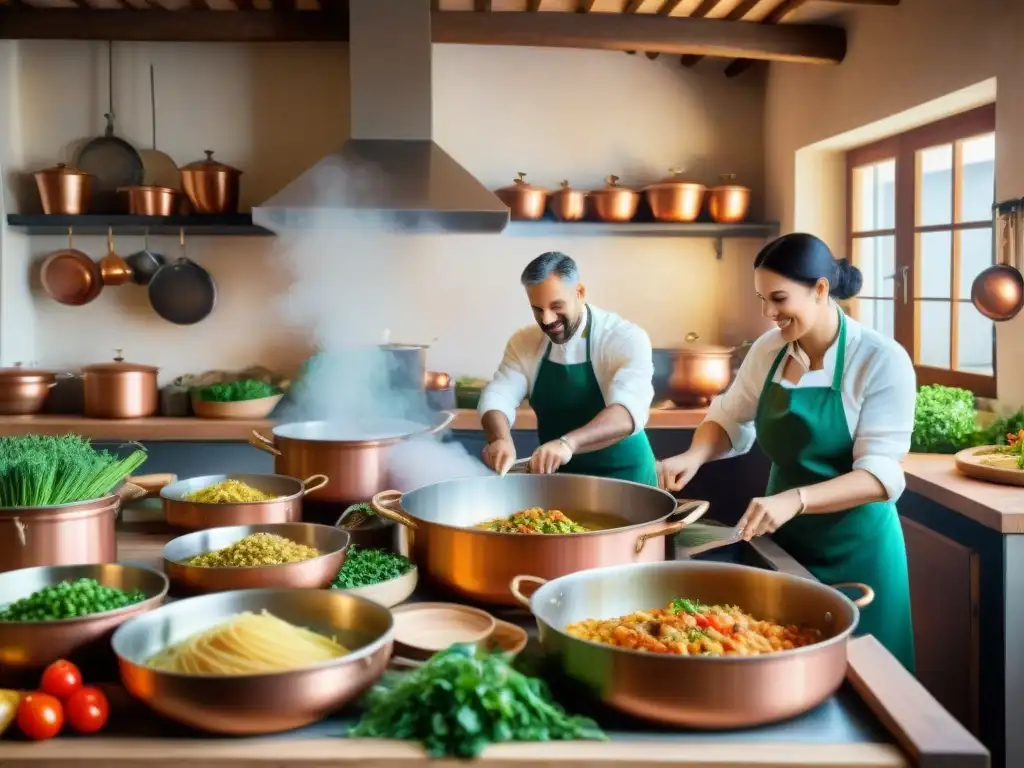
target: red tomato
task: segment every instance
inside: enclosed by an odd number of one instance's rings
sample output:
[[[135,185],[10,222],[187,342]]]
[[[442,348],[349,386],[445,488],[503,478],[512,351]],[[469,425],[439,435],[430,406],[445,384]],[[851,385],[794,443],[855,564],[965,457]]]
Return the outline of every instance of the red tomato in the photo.
[[[697,626],[702,629],[709,627],[709,618],[702,614],[698,613],[694,615]]]
[[[724,634],[731,634],[731,628],[727,622],[722,618],[715,615],[709,616],[709,625],[718,632]]]
[[[44,693],[35,692],[24,696],[20,702],[16,717],[16,721],[19,728],[26,737],[35,740],[48,739],[58,734],[64,724],[64,714],[60,701],[51,695]]]
[[[48,666],[43,672],[40,685],[41,691],[62,700],[66,699],[82,687],[82,676],[78,668],[71,662],[64,660],[57,660]]]
[[[109,713],[109,704],[104,694],[96,688],[85,687],[74,693],[66,702],[66,713],[68,722],[74,730],[80,733],[94,733],[100,730],[107,721]]]

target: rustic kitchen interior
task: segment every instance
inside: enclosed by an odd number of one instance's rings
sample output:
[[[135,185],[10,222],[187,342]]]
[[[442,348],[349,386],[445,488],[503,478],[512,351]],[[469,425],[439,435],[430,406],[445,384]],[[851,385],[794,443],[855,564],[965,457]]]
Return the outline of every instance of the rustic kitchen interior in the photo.
[[[1003,226],[1020,232],[1024,113],[1016,51],[1024,4],[1005,0],[442,0],[429,10],[432,40],[359,37],[361,2],[243,2],[239,0],[0,0],[0,367],[52,372],[29,405],[0,416],[0,436],[78,434],[122,456],[145,450],[130,490],[98,508],[116,535],[88,561],[141,569],[135,574],[78,573],[146,593],[138,614],[82,668],[109,698],[110,720],[98,734],[28,741],[12,726],[0,736],[0,755],[12,765],[286,761],[310,765],[427,759],[420,745],[344,737],[361,715],[356,695],[389,665],[422,674],[433,650],[401,646],[399,629],[446,621],[503,650],[563,660],[561,615],[487,567],[460,583],[462,547],[476,547],[482,563],[530,562],[530,552],[487,551],[488,537],[460,541],[431,526],[429,487],[476,461],[484,442],[474,403],[513,330],[531,321],[518,279],[523,266],[541,251],[561,250],[578,261],[590,300],[644,327],[655,349],[656,382],[648,433],[658,459],[685,450],[710,398],[726,385],[747,344],[767,328],[752,289],[751,262],[764,243],[784,232],[811,231],[864,270],[866,291],[846,309],[911,349],[921,384],[967,388],[972,435],[1012,421],[1024,404],[1021,317],[993,318],[971,304],[973,278],[1005,258],[1018,278],[1022,250],[1003,247]],[[671,705],[672,688],[636,683],[580,699],[555,687],[559,704],[592,718],[613,740],[499,744],[476,757],[489,762],[621,761],[678,766],[1012,766],[1024,764],[1024,737],[1013,728],[1024,699],[1024,663],[1014,651],[1024,639],[1024,489],[965,452],[979,445],[961,433],[959,441],[918,441],[904,463],[908,487],[898,505],[909,554],[917,660],[916,680],[871,637],[842,639],[842,660],[818,663],[819,688],[794,683],[807,669],[747,678],[745,685],[776,686],[796,703],[789,711],[736,710],[705,671],[702,706]],[[285,585],[323,587],[334,581],[348,544],[398,549],[416,564],[363,603],[347,589],[309,589],[296,610],[323,616],[339,598],[364,629],[376,626],[359,681],[342,664],[325,678],[336,698],[305,705],[327,717],[245,703],[244,685],[188,684],[146,670],[140,656],[159,626],[185,627],[185,593],[223,617],[245,610],[288,611],[287,598],[230,598],[251,587],[282,586],[183,564],[242,536],[228,527],[258,524],[317,527],[305,544],[329,555]],[[410,153],[390,180],[373,175],[392,161],[359,154],[344,195],[375,201],[343,216],[310,209],[333,194],[322,170],[346,155],[347,140],[425,139],[490,197],[417,201],[467,214],[409,227],[376,199],[424,193],[422,156]],[[443,454],[394,451],[389,471],[356,460],[341,477],[317,467],[294,423],[355,419],[369,410],[382,418],[410,419],[446,441]],[[768,578],[744,596],[786,585],[798,600],[836,600],[769,537],[691,557],[664,533],[633,559],[696,568],[709,596],[739,563]],[[662,494],[619,500],[649,525],[684,512],[729,527],[764,489],[768,461],[756,451],[707,466],[684,493],[707,504],[661,510]],[[282,476],[266,519],[184,500],[215,476]],[[0,605],[54,581],[12,582],[14,567],[74,565],[18,537],[25,517],[0,508],[4,550],[44,558],[0,566]],[[0,671],[32,674],[75,651],[0,624]],[[694,392],[680,351],[700,349],[726,367],[722,384]],[[237,379],[261,381],[270,397],[235,403],[204,400],[196,391]],[[322,351],[386,345],[390,369],[334,363]],[[520,456],[536,447],[535,418],[525,402],[513,430]],[[924,198],[897,198],[898,172],[915,165]],[[665,585],[651,576],[638,609],[660,604]],[[268,701],[306,685],[294,677],[258,693]],[[837,616],[863,598],[854,591],[826,607]],[[585,570],[564,574],[566,591],[588,587]],[[8,651],[32,646],[49,656],[18,660]],[[615,667],[635,682],[657,668]],[[412,63],[425,44],[431,60],[424,73]],[[291,738],[249,738],[301,726]],[[364,519],[336,526],[342,512]]]

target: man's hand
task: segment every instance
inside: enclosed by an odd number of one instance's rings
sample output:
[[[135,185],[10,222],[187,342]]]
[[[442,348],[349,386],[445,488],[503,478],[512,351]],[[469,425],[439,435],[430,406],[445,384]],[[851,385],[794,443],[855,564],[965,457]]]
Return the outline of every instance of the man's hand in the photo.
[[[512,466],[516,459],[516,450],[512,440],[501,438],[486,445],[482,453],[482,458],[485,464],[500,475],[504,475]]]
[[[535,474],[553,474],[561,467],[570,461],[574,453],[564,440],[559,439],[545,443],[537,448],[530,459],[530,471]]]

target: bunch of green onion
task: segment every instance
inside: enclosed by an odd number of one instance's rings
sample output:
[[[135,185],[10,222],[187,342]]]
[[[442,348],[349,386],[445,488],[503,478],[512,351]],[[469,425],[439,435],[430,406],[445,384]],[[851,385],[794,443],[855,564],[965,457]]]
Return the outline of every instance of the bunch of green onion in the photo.
[[[0,438],[0,507],[33,507],[58,505],[101,498],[109,494],[129,475],[146,461],[146,452],[139,448],[124,458],[93,448],[89,440],[77,435],[60,436],[32,435]]]

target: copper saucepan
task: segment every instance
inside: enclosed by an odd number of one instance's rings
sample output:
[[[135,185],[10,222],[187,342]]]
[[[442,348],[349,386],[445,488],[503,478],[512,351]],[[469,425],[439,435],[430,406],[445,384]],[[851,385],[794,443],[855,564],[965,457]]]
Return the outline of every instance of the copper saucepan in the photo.
[[[103,288],[103,281],[99,265],[87,254],[73,247],[73,238],[72,231],[69,227],[67,248],[50,253],[43,262],[40,269],[40,278],[44,291],[57,302],[71,306],[81,306],[89,303],[98,297]]]
[[[640,194],[635,190],[618,185],[619,177],[615,175],[611,175],[606,178],[606,184],[603,188],[591,191],[588,195],[588,199],[597,218],[603,222],[624,223],[631,221],[636,213],[640,198]]]
[[[531,571],[549,579],[600,566],[663,561],[667,556],[668,538],[705,514],[710,504],[704,501],[677,501],[670,493],[653,487],[627,481],[581,475],[563,474],[548,475],[510,474],[503,477],[494,476],[457,479],[427,485],[410,492],[387,491],[375,495],[370,503],[376,513],[411,529],[411,552],[423,576],[468,599],[491,604],[516,604],[508,589],[509,580],[523,570],[523,563],[529,563]],[[491,532],[474,527],[478,524],[533,507],[562,511],[584,525],[590,524],[598,529],[576,534],[519,534]]]
[[[50,391],[57,384],[57,375],[53,372],[23,368],[19,362],[10,368],[0,368],[0,415],[20,415],[35,414],[42,410]]]
[[[680,407],[698,407],[707,406],[713,398],[726,390],[732,379],[734,368],[734,354],[750,345],[745,343],[737,347],[728,347],[700,343],[697,333],[689,333],[686,337],[686,343],[678,348],[668,349],[654,349],[653,354],[655,372],[653,380],[656,400],[668,399]]]
[[[574,573],[545,583],[543,578],[521,575],[510,580],[510,592],[536,616],[542,649],[564,675],[613,708],[644,719],[679,726],[718,729],[752,727],[800,715],[826,700],[842,685],[847,669],[847,642],[859,622],[859,609],[871,603],[875,594],[868,585],[849,583],[831,587],[789,574],[726,563],[690,561],[673,561],[602,568]],[[563,631],[569,624],[586,619],[606,619],[664,606],[680,596],[698,599],[703,603],[736,605],[756,618],[817,628],[825,639],[811,646],[757,656],[686,656],[637,652],[575,638]],[[524,582],[543,584],[527,598],[522,592]],[[863,593],[855,602],[838,591],[840,587]]]

